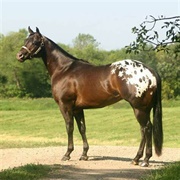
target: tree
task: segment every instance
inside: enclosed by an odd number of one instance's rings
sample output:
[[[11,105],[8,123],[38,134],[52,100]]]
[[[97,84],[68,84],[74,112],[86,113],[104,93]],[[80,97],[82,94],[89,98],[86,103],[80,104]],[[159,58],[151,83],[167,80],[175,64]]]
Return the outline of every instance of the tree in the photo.
[[[103,58],[104,57],[102,53],[101,54],[98,48],[99,44],[93,36],[89,34],[79,34],[73,41],[73,49],[72,51],[74,56],[78,57],[78,58],[86,60],[94,64],[99,64]]]
[[[93,48],[98,48],[99,44],[93,36],[89,34],[82,34],[80,33],[73,41],[73,46],[78,49],[81,50],[82,50],[90,46],[95,47]]]
[[[128,53],[134,52],[137,53],[141,50],[145,50],[147,46],[147,44],[152,44],[151,49],[158,51],[165,50],[163,51],[168,51],[168,45],[177,43],[178,47],[177,50],[180,51],[180,16],[168,17],[161,16],[157,18],[153,16],[148,16],[144,22],[140,24],[140,28],[134,27],[132,28],[132,32],[137,35],[136,40],[132,42],[129,46],[125,46]]]
[[[23,38],[24,40],[27,35],[27,31],[23,29],[19,30],[19,32],[12,32],[10,33],[6,36],[1,35],[0,42],[0,61],[1,77],[4,77],[2,78],[7,80],[5,82],[4,80],[3,86],[0,87],[0,90],[1,96],[5,96],[8,94],[11,96],[17,95],[21,92],[20,91],[21,86],[19,76],[18,74],[21,68],[17,62],[16,57],[15,59],[19,46],[20,48],[23,43]]]
[[[0,96],[5,97],[21,97],[25,96],[34,97],[42,97],[49,96],[51,95],[50,90],[50,85],[46,71],[46,70],[41,60],[32,60],[35,62],[31,63],[27,62],[22,64],[17,61],[16,56],[16,55],[20,48],[23,44],[24,39],[26,38],[28,33],[25,29],[22,29],[18,31],[20,32],[12,32],[5,36],[2,35],[0,38]]]
[[[168,53],[160,52],[156,53],[157,59],[157,68],[162,80],[162,97],[166,99],[175,98],[179,96],[180,94],[180,53],[174,54],[175,48],[176,50],[176,45],[169,45],[169,51]]]

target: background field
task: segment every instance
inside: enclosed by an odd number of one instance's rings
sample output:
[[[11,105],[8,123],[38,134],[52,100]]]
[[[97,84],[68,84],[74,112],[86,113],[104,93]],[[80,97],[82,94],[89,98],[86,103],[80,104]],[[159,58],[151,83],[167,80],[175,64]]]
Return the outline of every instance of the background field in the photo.
[[[63,145],[67,145],[67,136],[64,121],[60,113],[58,108],[53,99],[44,99],[0,99],[0,148],[27,147],[54,146]],[[90,145],[116,145],[137,146],[139,145],[140,137],[139,125],[134,116],[132,109],[124,100],[114,105],[100,109],[85,110],[86,123],[87,127],[87,136]],[[167,101],[163,102],[163,116],[164,138],[164,147],[180,147],[180,135],[179,131],[180,127],[180,101]],[[74,139],[75,145],[81,145],[82,143],[81,138],[75,124]]]

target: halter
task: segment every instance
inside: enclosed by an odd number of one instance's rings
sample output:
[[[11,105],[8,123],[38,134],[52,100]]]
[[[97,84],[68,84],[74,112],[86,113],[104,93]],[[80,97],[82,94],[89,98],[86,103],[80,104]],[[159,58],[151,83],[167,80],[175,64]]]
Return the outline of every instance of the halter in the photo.
[[[30,50],[28,50],[30,49],[25,46],[22,46],[23,50],[24,48],[29,54],[31,59],[34,55],[38,54],[44,45],[43,36],[42,39],[40,40],[42,40],[40,45],[38,49],[35,51],[33,55],[31,55],[32,51]]]

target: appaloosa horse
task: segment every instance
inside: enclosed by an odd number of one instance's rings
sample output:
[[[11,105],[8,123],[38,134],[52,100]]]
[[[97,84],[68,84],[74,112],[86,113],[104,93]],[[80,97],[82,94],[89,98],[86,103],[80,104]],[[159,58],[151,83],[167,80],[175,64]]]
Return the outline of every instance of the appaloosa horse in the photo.
[[[52,90],[53,97],[59,106],[61,112],[65,120],[68,137],[68,146],[67,151],[61,160],[70,160],[70,155],[74,148],[73,138],[74,122],[74,117],[77,123],[83,142],[83,153],[79,160],[88,160],[87,152],[89,148],[86,136],[86,130],[84,113],[83,109],[95,108],[99,108],[113,104],[123,99],[129,102],[133,109],[136,117],[141,127],[141,133],[142,137],[137,154],[133,160],[133,164],[139,164],[139,159],[143,156],[143,152],[146,144],[146,154],[141,166],[148,166],[150,157],[152,156],[152,130],[154,139],[155,151],[157,155],[161,155],[163,141],[162,118],[161,93],[161,80],[157,72],[138,61],[134,60],[125,60],[106,65],[98,66],[93,65],[83,60],[76,58],[65,51],[51,40],[41,34],[37,27],[35,32],[29,28],[28,29],[30,34],[21,49],[17,54],[17,58],[21,63],[27,59],[37,58],[41,57],[42,58],[51,78]],[[150,120],[150,112],[153,107],[153,126]]]

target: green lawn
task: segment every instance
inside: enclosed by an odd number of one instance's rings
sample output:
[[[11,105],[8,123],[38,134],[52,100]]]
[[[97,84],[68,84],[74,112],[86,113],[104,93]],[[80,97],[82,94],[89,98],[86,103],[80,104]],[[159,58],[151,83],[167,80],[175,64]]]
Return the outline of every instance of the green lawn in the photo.
[[[51,166],[45,165],[39,165],[29,164],[21,167],[10,169],[5,170],[0,172],[0,179],[3,180],[36,180],[41,179],[47,176],[51,171]]]
[[[142,180],[180,180],[180,161],[166,165],[162,168],[160,169],[154,170],[149,174],[142,178]]]
[[[63,145],[67,145],[67,138],[64,120],[61,115],[58,108],[53,99],[0,99],[0,148],[27,147],[52,146]],[[90,145],[132,145],[137,146],[139,145],[140,137],[139,125],[135,118],[132,110],[126,102],[123,101],[112,106],[100,109],[86,110],[85,113],[87,129],[87,136]],[[164,139],[164,147],[180,147],[180,136],[179,132],[180,126],[180,113],[179,109],[180,105],[179,101],[171,101],[167,102],[164,102],[163,115]],[[74,138],[75,145],[81,145],[82,141],[76,126],[75,125]]]

